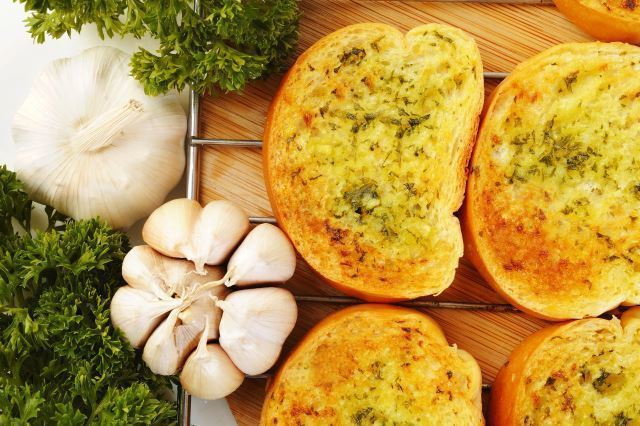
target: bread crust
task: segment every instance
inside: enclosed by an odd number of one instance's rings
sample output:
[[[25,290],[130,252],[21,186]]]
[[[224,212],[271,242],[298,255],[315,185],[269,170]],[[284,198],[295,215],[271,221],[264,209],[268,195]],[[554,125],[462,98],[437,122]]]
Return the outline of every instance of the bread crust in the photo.
[[[594,298],[590,305],[579,297],[558,297],[551,302],[554,288],[561,293],[563,285],[581,292],[581,297],[589,295],[590,286],[578,286],[577,281],[581,276],[587,281],[597,273],[597,267],[602,261],[596,256],[572,266],[570,261],[565,271],[550,267],[545,274],[535,272],[535,256],[548,248],[561,247],[564,236],[546,240],[539,230],[556,220],[564,220],[565,216],[551,216],[550,222],[544,211],[554,200],[552,193],[550,199],[539,200],[539,205],[529,201],[530,196],[518,203],[522,206],[493,207],[492,201],[509,185],[488,188],[487,184],[491,179],[500,180],[503,170],[495,167],[495,146],[508,145],[508,135],[496,134],[496,129],[502,129],[502,121],[491,121],[496,117],[503,117],[509,110],[505,104],[519,89],[525,105],[550,95],[526,79],[533,75],[551,85],[553,80],[563,79],[556,74],[542,75],[539,68],[557,58],[571,57],[576,64],[580,64],[582,55],[617,55],[624,56],[627,52],[635,58],[640,52],[636,47],[619,43],[604,44],[596,43],[573,43],[557,46],[539,54],[521,64],[494,90],[484,110],[475,150],[472,156],[470,177],[467,182],[467,197],[463,206],[461,218],[466,255],[484,278],[499,294],[512,304],[527,313],[547,320],[558,321],[599,315],[621,304],[637,304],[637,297],[631,281],[626,289],[604,292],[602,298]],[[530,250],[531,265],[504,265],[497,256],[502,252],[508,254],[513,250],[494,236],[505,229],[510,229],[511,241],[517,241],[518,249]],[[540,221],[534,219],[524,223],[523,237],[515,234],[515,220],[528,220],[513,217],[513,222],[504,222],[504,218],[521,208],[521,218],[526,214],[533,215],[533,206],[539,207]],[[564,251],[568,256],[577,257],[582,246],[575,246]],[[616,65],[603,60],[602,70],[609,70]],[[487,222],[487,211],[495,215],[494,222]],[[633,225],[628,231],[631,239],[636,234]],[[532,113],[525,107],[521,107],[520,114]],[[608,238],[599,232],[592,239]],[[518,297],[513,291],[514,286],[522,291]],[[535,183],[526,188],[537,190]],[[534,125],[541,129],[544,123],[540,117],[541,124]],[[531,222],[533,230],[528,232],[527,227]],[[532,126],[531,133],[539,131]],[[574,305],[579,300],[583,305]],[[567,99],[573,95],[568,92]],[[480,180],[481,172],[485,176]],[[618,72],[613,68],[612,74]]]
[[[329,233],[328,228],[341,233],[343,228],[332,228],[324,217],[319,216],[304,224],[300,218],[291,218],[291,213],[295,208],[283,193],[275,190],[275,184],[284,177],[275,173],[272,158],[282,154],[282,132],[283,122],[294,118],[287,116],[288,105],[295,95],[290,88],[292,82],[307,71],[309,58],[330,47],[336,41],[359,32],[370,32],[398,40],[406,46],[408,34],[433,27],[427,26],[418,27],[405,35],[396,29],[384,24],[365,23],[349,26],[327,35],[302,54],[282,80],[268,112],[263,139],[263,167],[267,191],[276,220],[293,242],[296,248],[314,270],[328,283],[346,294],[372,302],[391,303],[439,293],[448,287],[453,280],[454,269],[442,264],[435,258],[427,261],[435,264],[429,275],[420,274],[424,279],[417,277],[412,281],[412,273],[418,270],[406,261],[406,270],[393,271],[388,266],[383,271],[375,270],[367,265],[347,268],[357,269],[358,273],[347,273],[344,266],[338,267],[324,264],[320,261],[314,261],[314,255],[301,244],[301,235]],[[482,68],[477,47],[473,44],[477,58],[469,58],[474,65],[474,76],[480,80],[477,92],[472,95],[473,105],[464,106],[469,110],[469,120],[464,125],[465,140],[461,142],[455,164],[451,169],[451,180],[453,187],[446,201],[446,210],[450,212],[451,228],[460,227],[452,213],[460,208],[463,200],[467,174],[466,167],[471,156],[483,100]],[[359,249],[369,254],[368,250],[353,241],[346,245],[351,254],[343,255],[327,237],[327,242],[322,243],[324,251],[336,252],[335,263],[353,264]],[[452,262],[453,256],[462,256],[461,231],[457,236],[448,237],[449,248],[440,251],[450,253],[447,262]],[[438,26],[450,31],[455,30],[458,37],[466,43],[473,43],[472,39],[455,29],[444,26]],[[389,266],[396,262],[394,258],[386,257],[383,261]],[[428,287],[418,288],[417,282],[429,283]],[[292,184],[290,191],[300,191],[301,187]],[[409,281],[405,289],[400,283]],[[384,275],[383,282],[379,280],[379,274]],[[423,258],[415,262],[426,262]]]
[[[560,11],[585,32],[589,34],[598,40],[610,42],[615,41],[640,44],[640,19],[638,14],[633,15],[635,8],[640,9],[640,3],[636,4],[636,0],[621,1],[617,3],[619,12],[627,11],[628,17],[619,16],[601,11],[587,5],[582,0],[553,0]],[[626,9],[622,6],[629,5]]]
[[[607,320],[596,318],[559,323],[546,327],[527,337],[513,350],[504,366],[499,371],[492,386],[489,408],[489,424],[496,426],[513,426],[521,424],[518,420],[517,416],[519,392],[527,376],[526,371],[536,368],[529,362],[541,347],[555,338],[564,334],[569,330],[581,327],[585,324],[601,322],[606,325]],[[620,319],[622,327],[627,333],[633,327],[640,328],[640,308],[636,307],[625,312]]]
[[[272,424],[268,421],[272,416],[269,410],[269,403],[277,386],[287,374],[287,370],[302,357],[310,344],[323,335],[335,329],[335,333],[340,333],[339,326],[342,321],[360,313],[388,318],[389,320],[409,314],[419,316],[421,320],[421,335],[428,336],[432,343],[448,346],[447,340],[441,328],[436,321],[424,313],[410,309],[391,305],[379,304],[362,304],[349,307],[336,312],[327,317],[314,326],[289,354],[273,378],[268,382],[265,401],[261,415],[260,425]],[[476,389],[471,402],[480,414],[482,410],[481,370],[473,357],[463,350],[458,350],[458,354],[466,363],[471,382],[470,389]],[[332,349],[340,351],[340,347]],[[309,382],[308,386],[316,386]]]

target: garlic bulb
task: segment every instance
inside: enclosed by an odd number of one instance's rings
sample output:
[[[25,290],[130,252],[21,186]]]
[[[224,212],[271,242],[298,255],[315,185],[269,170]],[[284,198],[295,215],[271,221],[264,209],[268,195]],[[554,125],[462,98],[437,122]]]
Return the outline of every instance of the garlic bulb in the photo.
[[[205,274],[204,265],[218,265],[222,263],[246,233],[249,227],[248,217],[244,211],[234,204],[223,200],[212,201],[202,208],[198,202],[186,199],[178,199],[166,203],[152,213],[144,225],[142,233],[144,241],[159,252],[170,257],[185,258],[193,262],[198,273]]]
[[[110,306],[111,316],[111,320],[114,326],[122,331],[133,347],[138,348],[142,347],[154,330],[166,315],[170,311],[180,306],[183,301],[175,299],[159,300],[154,294],[128,286],[123,286],[117,290],[112,298]]]
[[[211,400],[219,399],[225,397],[233,392],[241,385],[244,380],[245,376],[234,364],[218,344],[207,344],[207,340],[203,334],[195,352],[189,356],[180,375],[180,381],[184,389],[191,394],[199,398]]]
[[[35,82],[31,91],[13,119],[13,137],[17,147],[16,170],[31,197],[39,202],[48,204],[77,220],[99,216],[117,228],[126,228],[149,213],[163,202],[167,194],[180,180],[185,164],[183,142],[186,129],[186,115],[175,96],[149,97],[145,95],[142,86],[129,75],[129,56],[120,50],[110,47],[97,47],[83,51],[79,56],[53,61]]]
[[[240,286],[263,283],[285,282],[293,276],[296,264],[296,256],[292,244],[282,230],[275,226],[268,224],[261,224],[254,228],[247,236],[229,260],[227,268],[229,279],[228,285],[236,285]]]
[[[174,309],[165,320],[151,335],[145,345],[142,358],[153,373],[161,375],[172,375],[176,373],[183,364],[186,358],[193,350],[197,346],[198,340],[204,329],[195,325],[181,325],[178,319],[180,309]]]
[[[287,290],[280,288],[269,287],[262,288],[242,290],[231,293],[224,301],[220,300],[215,303],[223,310],[220,326],[220,344],[229,357],[238,368],[245,373],[251,375],[263,373],[273,366],[278,358],[284,342],[293,329],[297,318],[297,306],[293,295]]]

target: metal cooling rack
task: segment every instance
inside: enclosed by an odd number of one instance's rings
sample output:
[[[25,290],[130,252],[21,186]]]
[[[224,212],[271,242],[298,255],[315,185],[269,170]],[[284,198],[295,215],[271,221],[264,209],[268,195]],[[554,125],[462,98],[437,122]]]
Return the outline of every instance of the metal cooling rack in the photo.
[[[262,148],[262,140],[222,139],[209,139],[199,137],[199,124],[200,98],[194,91],[190,89],[189,100],[188,130],[186,139],[187,157],[187,177],[186,194],[188,198],[198,200],[200,176],[200,158],[201,150],[206,146],[217,146],[241,148]],[[429,300],[414,300],[395,304],[415,308],[430,308],[476,310],[499,312],[519,312],[518,309],[508,304],[494,304],[463,302],[452,302]],[[295,296],[296,302],[317,303],[330,303],[340,305],[351,305],[365,302],[355,298],[339,296],[320,296],[299,295]],[[178,426],[191,426],[191,396],[178,385]],[[504,72],[484,72],[484,80],[502,80],[509,74]],[[275,217],[249,217],[250,223],[268,223],[277,224]],[[493,2],[497,3],[514,2],[512,0],[439,0],[444,1]],[[552,0],[521,0],[517,3],[549,4]],[[256,376],[248,376],[249,379],[264,379],[269,378],[271,374],[268,373]],[[194,10],[199,11],[199,0],[194,0]],[[491,384],[483,384],[483,390],[490,390]]]

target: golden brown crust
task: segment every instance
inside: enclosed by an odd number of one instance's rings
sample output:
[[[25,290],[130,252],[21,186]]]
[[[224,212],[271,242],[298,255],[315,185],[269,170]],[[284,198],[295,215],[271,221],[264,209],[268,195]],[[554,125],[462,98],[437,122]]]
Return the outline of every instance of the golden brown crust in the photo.
[[[336,312],[316,325],[289,355],[269,385],[261,417],[261,425],[282,424],[345,424],[361,421],[365,424],[373,419],[403,421],[402,415],[412,410],[410,420],[415,421],[422,416],[422,424],[483,424],[481,409],[481,375],[477,362],[466,352],[449,347],[443,332],[435,321],[425,314],[410,309],[387,305],[358,305]],[[438,419],[433,413],[440,407],[454,404],[459,411],[457,416],[444,409],[451,417]],[[350,332],[349,326],[360,327],[367,323],[378,336],[355,335]],[[413,392],[420,392],[420,400],[394,408],[393,404],[411,397]],[[419,368],[425,374],[415,374],[401,369]],[[405,362],[404,357],[411,361],[393,370],[393,364]],[[439,379],[430,378],[427,370],[433,370]],[[371,388],[367,383],[373,376],[376,386]],[[377,354],[376,363],[369,359],[372,353]],[[365,372],[372,366],[376,367],[371,374]],[[440,402],[440,395],[449,396]],[[357,401],[349,399],[358,394]],[[376,395],[376,388],[384,390]]]
[[[580,394],[573,388],[581,384],[590,387],[599,387],[598,377],[588,376],[585,381],[584,374],[576,370],[581,366],[568,364],[560,365],[563,370],[549,370],[541,364],[557,354],[548,352],[550,347],[554,347],[560,352],[575,354],[575,365],[579,362],[578,357],[585,354],[584,359],[597,358],[605,352],[616,351],[610,347],[594,347],[589,340],[593,335],[610,333],[616,338],[608,340],[625,339],[620,345],[631,353],[636,351],[628,346],[638,344],[637,331],[640,326],[640,308],[632,308],[622,316],[619,327],[617,320],[588,319],[556,324],[542,329],[526,338],[513,350],[506,364],[502,367],[493,383],[489,409],[489,423],[496,426],[512,426],[526,424],[535,424],[534,415],[523,406],[523,401],[534,401],[535,410],[544,411],[551,407],[551,402],[528,390],[526,386],[541,378],[546,379],[545,387],[551,386],[556,380],[574,382],[564,393],[567,402],[562,406],[573,412],[574,424],[587,424],[576,418],[589,418],[592,423],[588,407],[606,407],[606,400],[616,396],[611,388],[604,393],[589,401],[570,399],[576,397],[571,395]],[[611,410],[613,416],[637,421],[636,413],[622,411],[621,407],[633,407],[633,403],[629,403],[628,396],[623,396],[618,407]],[[637,365],[623,365],[622,370],[630,377],[635,377]],[[561,424],[557,412],[551,410],[546,424]],[[604,366],[614,371],[618,366],[608,363]],[[569,377],[565,370],[575,373],[579,378]],[[601,375],[606,381],[616,374]],[[589,365],[582,366],[585,371],[589,370]],[[528,415],[530,423],[525,423]]]
[[[305,260],[332,285],[350,295],[377,302],[398,301],[441,292],[451,283],[462,247],[459,225],[453,214],[461,205],[466,181],[466,166],[471,154],[482,105],[482,69],[477,48],[471,37],[452,27],[434,24],[416,28],[404,35],[394,28],[384,24],[360,24],[344,28],[323,38],[301,55],[282,81],[269,111],[265,128],[263,156],[265,179],[274,215]],[[425,113],[426,104],[451,91],[465,120],[440,119],[440,111]],[[442,87],[433,84],[417,63],[432,54],[420,39],[423,31],[442,66]],[[383,171],[391,152],[384,147],[395,143],[385,135],[392,127],[398,139],[408,138],[387,175]],[[436,128],[442,123],[459,123],[446,137],[426,130],[427,123],[433,122]],[[320,164],[322,158],[348,158],[353,170],[346,172],[345,164],[330,167]],[[412,63],[406,72],[421,89],[410,90],[402,77],[403,61]],[[357,160],[339,153],[353,143],[357,145],[354,156],[368,159]],[[405,102],[397,112],[381,101],[390,97],[394,102]],[[376,69],[380,56],[393,65]],[[442,140],[452,140],[455,147],[450,154]],[[332,140],[342,140],[346,137],[354,139],[328,148]],[[332,180],[339,173],[351,173],[351,177]],[[322,89],[326,87],[334,88],[329,99]],[[344,59],[354,53],[363,55],[356,60]],[[448,72],[447,61],[459,68]],[[455,81],[462,92],[447,86]],[[341,133],[347,121],[351,132]],[[317,78],[324,79],[316,87],[312,82]],[[347,81],[339,72],[350,73]],[[409,48],[414,56],[403,56]],[[295,153],[288,145],[298,144]],[[448,43],[458,49],[449,52]],[[421,167],[428,171],[416,174]],[[338,65],[330,63],[339,57]],[[445,166],[449,155],[452,163]],[[360,89],[365,96],[358,98]]]
[[[565,324],[560,323],[542,329],[524,339],[511,353],[507,362],[499,371],[493,383],[489,407],[489,425],[498,426],[517,425],[516,416],[516,405],[517,393],[511,390],[517,389],[525,379],[524,371],[527,367],[527,362],[531,354],[537,349],[540,344],[560,330]]]
[[[608,0],[600,1],[570,0],[553,0],[559,10],[584,31],[601,41],[616,41],[640,44],[640,3],[636,0]]]
[[[560,320],[598,315],[624,302],[635,303],[639,302],[634,240],[640,233],[634,214],[640,207],[632,181],[634,161],[632,145],[638,140],[638,130],[632,118],[640,106],[636,93],[640,93],[639,67],[640,49],[626,44],[575,43],[554,47],[524,62],[494,91],[482,122],[472,163],[463,215],[463,231],[466,253],[485,279],[505,298],[526,312],[549,320]]]

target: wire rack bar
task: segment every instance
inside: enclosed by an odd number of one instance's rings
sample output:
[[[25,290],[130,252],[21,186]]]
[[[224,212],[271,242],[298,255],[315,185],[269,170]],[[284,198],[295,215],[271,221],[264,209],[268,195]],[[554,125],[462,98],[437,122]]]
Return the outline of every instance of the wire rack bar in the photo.
[[[412,301],[398,302],[394,304],[407,307],[418,308],[447,309],[480,310],[481,311],[504,312],[521,312],[516,308],[509,304],[494,304],[466,302],[452,302],[429,300],[410,300]],[[355,298],[340,296],[316,296],[296,295],[295,298],[297,302],[326,303],[344,305],[350,305],[367,303]]]
[[[197,132],[190,140],[190,149],[192,149],[196,146],[219,146],[241,148],[262,148],[263,144],[261,140],[251,139],[239,139],[217,138],[203,138],[197,137]],[[507,77],[510,73],[502,72],[483,72],[485,79],[501,80]],[[255,218],[257,223],[275,223],[272,218]]]
[[[262,140],[246,140],[224,139],[215,139],[197,138],[193,138],[191,141],[192,146],[195,145],[221,146],[241,148],[262,148]]]
[[[255,224],[267,223],[276,225],[278,223],[274,217],[267,216],[261,217],[263,216],[252,216],[254,217],[249,217],[249,222]]]
[[[197,200],[199,195],[200,153],[201,147],[192,143],[194,138],[197,138],[199,134],[199,119],[200,99],[198,94],[192,89],[189,90],[189,105],[188,128],[186,141],[187,155],[186,192],[186,196],[191,199]],[[178,426],[191,426],[191,395],[178,385],[177,390],[178,412]],[[194,12],[201,14],[200,0],[193,0]]]

